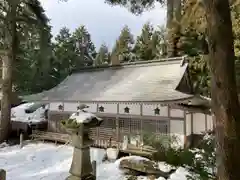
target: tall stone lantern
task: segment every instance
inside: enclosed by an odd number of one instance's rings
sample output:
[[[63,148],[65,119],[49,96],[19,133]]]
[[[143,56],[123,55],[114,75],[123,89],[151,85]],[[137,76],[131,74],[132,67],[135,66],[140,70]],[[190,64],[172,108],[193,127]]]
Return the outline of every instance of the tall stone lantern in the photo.
[[[68,119],[61,122],[63,126],[70,135],[71,135],[72,145],[74,148],[72,162],[71,167],[69,173],[72,174],[65,179],[68,180],[95,180],[96,178],[94,174],[93,175],[93,170],[90,158],[90,147],[93,143],[93,142],[90,138],[89,140],[89,135],[88,133],[90,128],[92,128],[100,126],[102,122],[102,119],[89,112],[79,109],[76,113],[72,114],[72,116]]]

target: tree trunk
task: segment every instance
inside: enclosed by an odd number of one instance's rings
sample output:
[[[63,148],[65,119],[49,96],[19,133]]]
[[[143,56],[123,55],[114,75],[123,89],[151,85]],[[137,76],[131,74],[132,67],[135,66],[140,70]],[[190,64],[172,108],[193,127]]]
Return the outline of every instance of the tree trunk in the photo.
[[[240,150],[240,109],[236,87],[235,66],[233,43],[233,38],[232,27],[229,4],[228,0],[205,0],[203,1],[206,14],[208,37],[210,66],[212,79],[211,80],[212,109],[215,117],[216,123],[217,157],[217,172],[218,180],[240,180],[240,175],[239,171],[240,163],[240,158],[239,154]]]
[[[167,51],[168,57],[175,57],[179,55],[178,50],[178,44],[180,37],[180,31],[181,11],[182,7],[181,0],[167,0]]]
[[[166,25],[167,29],[167,38],[166,36],[167,42],[167,56],[169,57],[173,57],[174,55],[173,49],[174,49],[173,45],[172,30],[172,25],[174,13],[174,0],[167,0],[167,21]]]
[[[6,50],[6,54],[2,59],[2,90],[1,110],[0,137],[0,142],[1,142],[7,139],[11,128],[11,102],[12,86],[12,82],[13,64],[16,57],[17,40],[16,27],[16,14],[17,4],[18,6],[17,0],[12,4],[10,4],[8,13],[6,17],[6,22],[7,28],[5,28],[5,36]]]
[[[175,0],[174,3],[174,17],[177,22],[180,22],[181,21],[182,11],[182,0]]]

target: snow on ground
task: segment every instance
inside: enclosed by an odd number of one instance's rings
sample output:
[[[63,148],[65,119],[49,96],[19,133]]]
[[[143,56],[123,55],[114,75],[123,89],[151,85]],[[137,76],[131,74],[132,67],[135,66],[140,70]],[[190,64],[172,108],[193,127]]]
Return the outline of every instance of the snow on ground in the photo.
[[[73,149],[71,146],[61,145],[57,146],[53,144],[39,143],[35,144],[31,143],[32,144],[25,145],[21,150],[18,145],[0,148],[0,168],[7,170],[7,180],[47,180],[63,180],[69,175],[68,173],[71,163]],[[102,160],[105,153],[105,150],[93,148],[91,150],[91,160],[97,160],[97,180],[123,180],[124,178],[123,174],[118,168],[120,160],[118,160],[114,163],[102,163]],[[171,178],[168,180],[187,180],[185,176],[186,172],[183,168],[179,168],[176,173],[172,174]],[[162,170],[167,167],[162,163],[159,165]],[[139,177],[139,180],[147,180],[147,178],[143,177]],[[162,177],[157,180],[164,180]],[[140,159],[142,157],[137,157]]]

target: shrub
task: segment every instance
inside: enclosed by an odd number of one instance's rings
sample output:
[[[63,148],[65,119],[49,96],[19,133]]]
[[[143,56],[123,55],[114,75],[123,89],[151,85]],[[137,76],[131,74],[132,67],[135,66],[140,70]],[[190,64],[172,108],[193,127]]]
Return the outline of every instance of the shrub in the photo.
[[[63,120],[61,121],[61,125],[65,127],[66,128],[72,129],[76,129],[80,127],[80,124],[75,120],[77,119],[66,119],[68,120]]]
[[[143,140],[144,144],[149,145],[157,149],[158,152],[153,156],[153,161],[163,161],[170,165],[171,165],[177,168],[181,166],[185,168],[189,171],[190,175],[188,177],[189,180],[214,180],[216,177],[216,171],[215,142],[215,138],[211,133],[206,133],[203,139],[200,144],[198,149],[189,149],[177,148],[170,145],[172,143],[176,142],[176,137],[165,136],[159,138],[153,135],[147,135],[143,136]]]

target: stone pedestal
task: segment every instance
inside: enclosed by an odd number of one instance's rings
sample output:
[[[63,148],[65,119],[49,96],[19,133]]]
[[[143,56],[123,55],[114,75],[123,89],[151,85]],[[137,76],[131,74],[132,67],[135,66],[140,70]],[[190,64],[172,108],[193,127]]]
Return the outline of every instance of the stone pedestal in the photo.
[[[67,177],[67,179],[65,180],[95,180],[96,178],[94,174],[93,175],[93,170],[90,157],[90,146],[91,146],[93,142],[88,138],[88,134],[89,128],[82,129],[85,127],[81,127],[85,125],[83,125],[77,130],[71,130],[72,145],[74,148],[73,157],[71,167],[69,172],[71,175]]]

